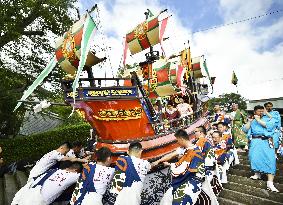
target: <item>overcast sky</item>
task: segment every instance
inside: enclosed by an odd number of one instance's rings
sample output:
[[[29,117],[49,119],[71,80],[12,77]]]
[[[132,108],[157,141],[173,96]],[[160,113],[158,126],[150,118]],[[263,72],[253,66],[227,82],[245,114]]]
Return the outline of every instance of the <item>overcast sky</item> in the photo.
[[[145,19],[144,13],[148,7],[152,12],[156,14],[163,9],[167,8],[171,16],[164,37],[169,37],[169,40],[164,42],[165,51],[167,56],[177,52],[184,47],[185,42],[190,41],[192,56],[205,55],[211,76],[216,76],[215,89],[215,96],[224,93],[236,92],[235,86],[231,84],[232,71],[234,70],[238,78],[238,87],[239,93],[248,99],[258,99],[279,97],[283,97],[283,0],[250,0],[246,1],[234,0],[131,0],[105,0],[101,1],[81,0],[79,4],[81,12],[91,8],[93,4],[98,3],[100,14],[101,25],[103,28],[94,40],[94,44],[106,44],[110,47],[109,54],[111,61],[111,66],[109,62],[105,63],[104,68],[111,67],[117,68],[120,63],[123,50],[122,42],[125,34],[139,23]],[[196,33],[196,31],[268,13],[277,10],[282,10],[280,12],[250,21],[220,28]],[[128,63],[132,63],[144,57],[135,55],[134,57],[128,57]],[[96,75],[104,77],[105,73],[102,69],[97,69]],[[106,75],[111,76],[110,69]],[[104,40],[100,34],[104,34],[105,38]],[[92,17],[96,18],[95,13]]]

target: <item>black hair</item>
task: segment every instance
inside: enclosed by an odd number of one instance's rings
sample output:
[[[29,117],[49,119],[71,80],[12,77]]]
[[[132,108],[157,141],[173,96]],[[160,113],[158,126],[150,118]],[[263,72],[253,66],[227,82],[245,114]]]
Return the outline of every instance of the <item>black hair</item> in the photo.
[[[175,136],[177,138],[181,138],[187,140],[189,140],[189,136],[187,132],[185,131],[186,130],[180,129],[176,131]]]
[[[107,158],[111,157],[112,153],[110,149],[107,147],[101,147],[100,149],[96,151],[95,156],[96,154],[96,160],[99,162],[106,162]]]
[[[254,111],[257,111],[259,109],[264,109],[264,107],[260,105],[258,105],[254,107]]]
[[[213,133],[217,133],[221,138],[221,133],[218,131],[213,131],[212,135]]]
[[[218,126],[219,125],[226,126],[227,128],[228,124],[224,122],[220,122],[216,125]]]
[[[70,164],[68,168],[73,169],[77,170],[76,171],[80,173],[81,172],[82,172],[83,167],[81,163],[79,162],[74,162]]]
[[[71,149],[71,145],[70,142],[66,142],[68,141],[64,142],[59,146],[62,147],[60,146],[65,146],[66,148]]]
[[[266,106],[269,105],[273,106],[273,103],[269,102],[265,102],[267,103],[264,103],[264,107],[268,107]]]
[[[204,126],[200,126],[196,127],[200,130],[200,132],[204,133],[206,135],[207,134],[206,129]]]
[[[80,141],[74,141],[72,144],[73,149],[75,147],[79,147],[83,146],[83,143]]]
[[[64,161],[60,161],[59,164],[59,169],[65,169],[71,166],[73,162],[69,161],[71,160],[66,160]]]
[[[142,146],[140,142],[132,142],[134,143],[130,143],[129,148],[129,152],[134,151],[132,150],[137,150],[138,151],[142,150]]]

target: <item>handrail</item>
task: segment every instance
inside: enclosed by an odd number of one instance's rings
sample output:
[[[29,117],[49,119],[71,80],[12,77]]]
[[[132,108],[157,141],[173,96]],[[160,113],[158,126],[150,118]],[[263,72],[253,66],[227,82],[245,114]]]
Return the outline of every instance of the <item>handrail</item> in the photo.
[[[134,78],[79,78],[79,81],[83,81],[96,80],[130,80]]]
[[[190,125],[193,121],[201,116],[202,110],[199,109],[199,110],[193,113],[193,115],[189,115],[184,117],[181,117],[176,119],[170,120],[166,122],[162,121],[164,122],[153,123],[152,125],[154,128],[156,134],[159,135],[157,134],[170,133],[167,131],[173,131],[177,129],[186,127],[190,126]],[[168,126],[169,124],[169,128]]]

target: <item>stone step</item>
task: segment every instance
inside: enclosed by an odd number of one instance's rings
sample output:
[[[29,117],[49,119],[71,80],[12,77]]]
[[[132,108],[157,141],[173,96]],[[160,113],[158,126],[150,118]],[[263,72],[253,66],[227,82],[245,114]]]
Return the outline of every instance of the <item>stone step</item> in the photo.
[[[239,192],[230,190],[224,188],[222,192],[220,193],[220,197],[241,203],[249,205],[282,205],[283,203],[275,201],[270,200],[268,199],[262,198],[255,196]]]
[[[13,176],[15,175],[9,174],[5,174],[4,177],[4,189],[5,189],[4,193],[4,197],[5,203],[3,204],[11,204],[12,201],[18,189],[18,188],[15,177]]]
[[[228,175],[228,182],[232,182],[243,185],[247,185],[255,188],[266,189],[266,181],[260,180],[253,180],[245,177],[229,174]],[[275,187],[282,193],[283,193],[283,184],[274,183]]]
[[[264,198],[275,201],[279,202],[283,202],[283,193],[276,193],[269,191],[265,189],[257,188],[250,186],[236,183],[232,182],[228,182],[230,183],[224,185],[223,187],[227,189],[243,193],[247,193],[251,195],[259,197]]]
[[[241,176],[249,178],[249,177],[253,175],[254,174],[250,171],[242,170],[232,168],[227,172],[233,175]],[[274,179],[274,182],[278,183],[283,184],[283,177],[281,174],[280,176],[276,175]]]
[[[18,185],[18,187],[19,189],[25,185],[28,179],[28,177],[26,173],[22,171],[16,171],[16,172],[15,174]]]
[[[239,159],[248,159],[248,155],[238,155]]]
[[[4,182],[3,178],[0,178],[0,205],[4,205]]]
[[[227,199],[220,197],[216,198],[218,199],[219,205],[243,205],[245,204],[241,203]]]
[[[240,151],[237,152],[238,156],[248,156],[248,152],[238,152]]]
[[[242,170],[251,171],[251,169],[250,165],[239,164],[234,166],[230,169],[235,169]],[[283,176],[283,170],[277,168],[276,171],[276,176]]]

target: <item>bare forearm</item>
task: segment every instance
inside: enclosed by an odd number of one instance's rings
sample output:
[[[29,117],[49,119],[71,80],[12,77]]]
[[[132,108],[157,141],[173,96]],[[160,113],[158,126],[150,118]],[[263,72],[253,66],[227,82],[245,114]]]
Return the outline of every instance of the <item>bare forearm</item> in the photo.
[[[71,157],[65,157],[61,160],[64,161],[78,162],[86,163],[84,162],[88,162],[87,161],[86,159],[82,159]]]
[[[266,115],[270,118],[272,118],[272,116],[269,112],[265,112]]]
[[[251,126],[251,122],[249,120],[244,126],[245,130],[249,130]]]
[[[177,156],[179,155],[174,151],[173,153],[168,154],[164,156],[160,159],[156,161],[157,164],[162,162],[166,162],[172,159]]]
[[[258,123],[264,127],[266,127],[266,123],[262,120],[260,119],[256,119]]]

